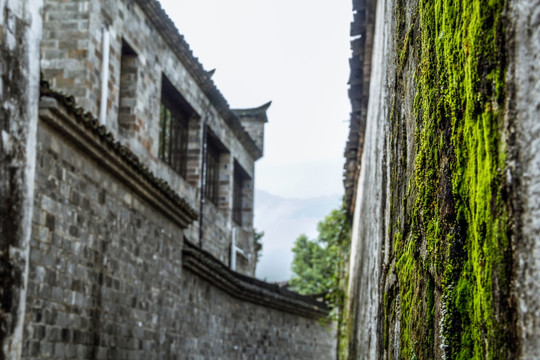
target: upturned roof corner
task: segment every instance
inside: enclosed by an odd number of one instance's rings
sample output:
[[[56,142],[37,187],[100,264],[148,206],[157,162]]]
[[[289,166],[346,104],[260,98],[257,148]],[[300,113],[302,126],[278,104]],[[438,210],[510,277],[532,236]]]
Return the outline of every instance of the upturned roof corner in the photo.
[[[258,107],[252,108],[236,109],[232,109],[236,116],[240,118],[245,118],[247,117],[264,121],[265,123],[268,122],[267,111],[271,105],[273,101],[270,101]]]

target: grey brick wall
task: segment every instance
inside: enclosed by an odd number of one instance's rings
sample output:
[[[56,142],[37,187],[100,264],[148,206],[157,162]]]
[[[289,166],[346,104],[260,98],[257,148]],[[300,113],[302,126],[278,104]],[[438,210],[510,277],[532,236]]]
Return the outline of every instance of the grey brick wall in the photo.
[[[321,325],[318,320],[303,317],[237,299],[182,267],[183,230],[137,196],[76,146],[40,120],[38,135],[38,160],[36,170],[36,190],[31,242],[30,267],[23,359],[275,359],[331,359],[333,354],[334,335],[329,328]]]
[[[41,64],[45,78],[50,81],[52,87],[74,96],[79,104],[97,116],[100,112],[101,86],[101,75],[103,71],[103,32],[106,28],[110,35],[109,77],[107,82],[106,125],[124,143],[149,166],[151,170],[169,183],[197,209],[200,205],[200,191],[203,132],[203,125],[207,125],[228,150],[228,154],[222,158],[220,180],[220,199],[217,207],[207,206],[203,213],[210,218],[204,222],[203,245],[218,258],[227,258],[231,241],[232,173],[235,159],[252,178],[254,174],[254,159],[242,144],[237,133],[227,125],[214,100],[209,98],[167,40],[152,23],[136,0],[78,0],[66,2],[59,0],[45,0],[44,17],[44,38]],[[158,158],[160,100],[162,75],[166,76],[198,116],[189,123],[188,161],[186,179],[180,176]],[[122,61],[122,45],[124,41],[136,52],[136,59]],[[199,223],[195,222],[185,235],[195,243],[199,242]],[[243,227],[250,234],[252,224],[248,221]],[[252,202],[248,209],[253,209],[252,194],[245,199]],[[259,127],[257,136],[262,138],[263,126]]]
[[[182,230],[145,203],[117,180],[100,168],[98,164],[86,158],[84,153],[60,139],[45,126],[41,126],[38,135],[39,156],[36,172],[36,195],[31,247],[28,304],[25,351],[24,358],[102,358],[103,348],[118,348],[119,357],[111,356],[107,358],[136,358],[129,355],[138,352],[149,353],[157,348],[148,349],[148,344],[174,331],[171,321],[182,313],[181,302],[174,300],[184,294],[181,270]],[[154,340],[147,339],[151,333]]]

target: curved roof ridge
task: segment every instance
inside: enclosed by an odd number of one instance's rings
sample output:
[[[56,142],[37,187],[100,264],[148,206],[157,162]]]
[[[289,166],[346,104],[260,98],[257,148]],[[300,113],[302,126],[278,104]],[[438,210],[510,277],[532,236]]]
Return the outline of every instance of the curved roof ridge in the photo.
[[[258,107],[250,108],[236,109],[232,109],[233,112],[239,117],[258,117],[263,118],[266,122],[268,121],[266,113],[268,109],[271,105],[273,101],[270,101]]]

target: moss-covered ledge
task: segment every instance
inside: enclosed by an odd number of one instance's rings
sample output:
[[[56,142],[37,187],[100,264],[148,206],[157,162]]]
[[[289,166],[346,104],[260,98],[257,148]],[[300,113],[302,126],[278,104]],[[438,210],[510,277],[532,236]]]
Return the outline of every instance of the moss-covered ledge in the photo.
[[[39,119],[67,139],[91,158],[119,179],[137,194],[184,229],[198,218],[197,213],[167,182],[159,178],[127,148],[114,139],[113,135],[90,114],[76,104],[73,97],[65,95],[50,89],[48,83],[42,81],[40,91]]]

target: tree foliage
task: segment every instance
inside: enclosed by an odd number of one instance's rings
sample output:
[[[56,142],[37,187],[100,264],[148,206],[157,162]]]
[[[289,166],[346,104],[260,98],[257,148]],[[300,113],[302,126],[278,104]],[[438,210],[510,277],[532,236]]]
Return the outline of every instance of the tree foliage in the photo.
[[[294,257],[292,265],[293,277],[289,283],[292,289],[302,294],[324,294],[327,301],[333,309],[330,315],[330,319],[335,322],[338,345],[336,349],[336,358],[341,359],[347,356],[344,350],[346,329],[345,296],[348,282],[347,269],[348,265],[351,233],[351,224],[344,206],[340,208],[333,210],[324,220],[318,223],[318,235],[316,239],[310,240],[306,235],[302,235],[297,238],[293,249]]]
[[[350,239],[350,227],[345,208],[333,209],[327,217],[317,225],[318,235],[316,239],[310,239],[305,235],[300,235],[295,242],[293,250],[294,256],[292,265],[293,277],[290,281],[291,288],[302,294],[327,294],[327,299],[336,306],[336,296],[341,298],[343,294],[343,282],[345,278],[345,264],[348,258]]]
[[[253,233],[255,248],[256,258],[256,262],[257,262],[261,259],[263,245],[261,240],[264,236],[264,231],[257,231],[257,229],[253,228]]]

